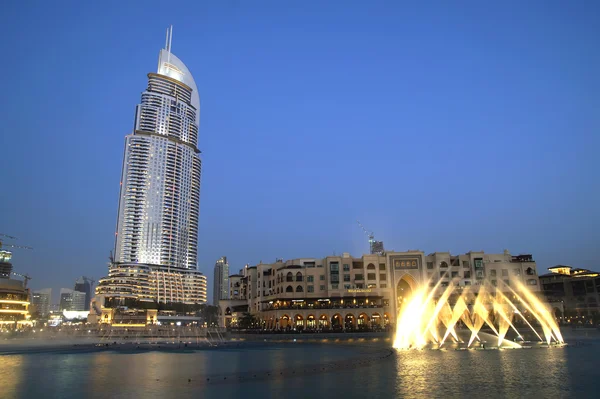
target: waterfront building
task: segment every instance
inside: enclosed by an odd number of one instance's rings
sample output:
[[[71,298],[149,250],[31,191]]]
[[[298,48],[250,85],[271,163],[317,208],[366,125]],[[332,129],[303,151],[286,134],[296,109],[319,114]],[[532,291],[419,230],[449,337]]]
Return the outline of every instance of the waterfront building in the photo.
[[[23,281],[11,278],[13,267],[11,262],[12,254],[10,251],[0,250],[0,328],[9,327],[18,327],[27,324],[31,324],[29,311],[30,299],[30,291],[26,287],[27,280]]]
[[[160,50],[157,73],[148,73],[148,86],[141,96],[141,102],[136,108],[133,132],[126,137],[121,183],[114,257],[109,265],[108,276],[99,280],[95,293],[108,301],[105,306],[114,307],[122,306],[135,307],[143,303],[168,303],[201,304],[206,302],[206,278],[197,269],[197,249],[201,168],[200,152],[198,148],[198,131],[200,111],[199,95],[194,78],[184,63],[171,52],[172,30],[168,30],[165,48]]]
[[[556,318],[563,323],[584,324],[594,324],[600,321],[600,273],[585,269],[562,265],[558,265],[547,269],[551,272],[538,277],[544,294],[547,300],[552,307]]]
[[[218,306],[220,300],[225,300],[229,298],[229,265],[227,261],[227,257],[224,256],[217,260],[214,269],[213,280],[213,305]]]
[[[458,290],[473,285],[481,285],[485,279],[498,289],[508,292],[511,283],[517,280],[535,292],[539,291],[536,263],[531,255],[512,256],[507,250],[502,254],[486,254],[482,251],[472,251],[462,255],[452,255],[448,252],[436,252],[427,255],[420,250],[401,252],[387,252],[383,254],[368,254],[356,258],[345,252],[342,256],[329,256],[325,258],[303,258],[245,267],[239,273],[230,276],[230,298],[219,302],[222,326],[235,326],[246,313],[252,314],[264,329],[379,329],[392,327],[400,304],[413,291],[423,285],[438,286],[439,293],[451,284]]]
[[[60,291],[60,311],[85,311],[86,295],[84,292],[76,291],[72,289],[62,288]]]
[[[31,306],[32,308],[31,312],[37,314],[41,318],[46,318],[50,313],[50,309],[52,297],[52,288],[47,288],[35,291],[32,294]]]

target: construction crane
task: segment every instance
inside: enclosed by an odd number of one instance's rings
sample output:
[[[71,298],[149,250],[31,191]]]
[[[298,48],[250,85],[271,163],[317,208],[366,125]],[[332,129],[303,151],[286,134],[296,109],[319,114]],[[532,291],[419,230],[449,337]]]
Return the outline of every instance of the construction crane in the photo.
[[[368,237],[369,241],[370,250],[370,254],[375,254],[382,255],[384,252],[383,242],[381,241],[376,241],[375,239],[374,232],[370,231],[368,231],[357,219],[357,222],[359,226]]]
[[[5,244],[0,238],[0,249],[2,249],[4,247],[8,248],[12,248],[25,249],[31,250],[34,248],[27,246],[16,245],[10,244]],[[11,239],[17,239],[16,237],[1,233],[0,232],[0,236],[5,237]]]
[[[13,271],[12,274],[22,277],[24,280],[24,288],[27,288],[27,284],[30,279],[31,281],[31,277],[27,274],[23,274],[19,273]]]

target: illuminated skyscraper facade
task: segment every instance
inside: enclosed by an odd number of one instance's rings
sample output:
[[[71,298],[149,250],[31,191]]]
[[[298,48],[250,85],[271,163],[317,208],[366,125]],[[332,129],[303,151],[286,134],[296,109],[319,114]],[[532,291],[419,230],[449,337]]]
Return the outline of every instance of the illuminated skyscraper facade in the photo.
[[[133,133],[126,137],[121,183],[114,258],[109,269],[109,276],[99,282],[97,293],[162,302],[171,300],[179,302],[196,303],[206,301],[206,280],[197,269],[197,246],[200,192],[201,166],[200,152],[198,148],[198,133],[200,106],[198,91],[192,75],[184,63],[171,53],[171,32],[167,31],[166,47],[160,51],[157,73],[148,73],[148,85],[141,97],[141,102],[136,108]],[[204,295],[196,291],[196,287],[204,285]],[[139,274],[148,278],[144,279],[135,278]],[[154,286],[147,286],[149,280]]]

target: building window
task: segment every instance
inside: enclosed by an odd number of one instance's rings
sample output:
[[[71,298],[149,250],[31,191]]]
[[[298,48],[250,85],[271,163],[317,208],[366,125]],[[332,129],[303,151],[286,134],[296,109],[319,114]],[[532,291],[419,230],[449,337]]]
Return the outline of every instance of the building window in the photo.
[[[286,289],[286,293],[290,293],[294,291],[293,290],[292,286],[287,286]]]
[[[339,264],[336,262],[332,262],[330,265],[330,270],[333,271],[339,271]]]
[[[387,274],[380,274],[380,281],[386,281],[387,279]]]
[[[349,284],[344,284],[344,289],[348,290],[349,289],[351,288],[351,285]]]
[[[467,278],[471,278],[471,271],[464,271],[463,274],[465,279]]]
[[[320,275],[320,281],[324,281],[325,280],[325,276],[324,275]]]
[[[490,270],[490,276],[492,277],[496,277],[497,274],[495,269],[491,269],[493,270]]]
[[[346,283],[346,281],[351,281],[351,277],[350,274],[344,274],[343,279]]]
[[[495,287],[497,286],[497,280],[491,280],[492,285]]]
[[[364,278],[363,274],[356,274],[355,276],[355,280],[364,280]]]
[[[502,275],[503,277],[507,277],[509,273],[508,274],[508,269],[502,269]]]
[[[286,276],[286,281],[289,282],[293,281],[293,276],[292,272],[288,272]]]
[[[300,285],[299,284],[296,288],[296,292],[299,293],[299,292],[303,292],[303,287]]]
[[[314,280],[314,276],[310,275],[308,276],[307,277],[307,282],[313,282]]]
[[[451,271],[451,277],[454,278],[458,277],[458,272],[453,271],[452,273]]]
[[[374,283],[371,283],[367,285],[367,288],[372,289],[376,289],[377,287],[378,286]]]
[[[385,283],[381,283],[380,286],[380,288],[384,289],[382,288],[387,288],[387,284]]]
[[[320,285],[320,291],[325,291],[325,286],[324,285]]]
[[[466,286],[470,286],[471,284],[471,282],[469,281],[465,281],[464,284]]]
[[[434,263],[432,262],[427,262],[426,266],[428,270],[429,269],[433,269]]]
[[[370,280],[376,280],[376,273],[368,273],[367,275],[367,279]]]
[[[509,280],[505,279],[503,281],[508,287],[510,284]]]
[[[442,271],[441,270],[440,275],[441,278],[446,277],[447,273],[447,272]]]
[[[296,281],[303,281],[303,277],[301,273],[302,272],[298,272],[296,275]]]
[[[463,268],[469,268],[470,266],[469,261],[462,261]]]
[[[352,268],[355,269],[362,269],[364,268],[364,264],[361,262],[353,262],[352,264]]]
[[[343,271],[350,271],[350,267],[349,264],[343,264]]]
[[[528,279],[527,282],[527,284],[533,286],[537,285],[537,280],[535,279]]]
[[[311,293],[314,292],[314,286],[312,285],[308,285],[307,288],[307,292]]]
[[[519,269],[514,269],[513,272],[515,276],[520,276],[521,274],[521,270]]]
[[[338,284],[332,284],[331,287],[332,285],[332,289],[338,289]]]
[[[384,263],[380,263],[379,266],[379,270],[381,271],[385,271],[386,269],[386,265]]]
[[[375,265],[371,263],[369,265],[368,263],[367,269],[369,270],[373,270],[375,269]]]
[[[448,266],[448,264],[447,263],[443,261],[442,263],[441,261],[440,268],[447,268]]]

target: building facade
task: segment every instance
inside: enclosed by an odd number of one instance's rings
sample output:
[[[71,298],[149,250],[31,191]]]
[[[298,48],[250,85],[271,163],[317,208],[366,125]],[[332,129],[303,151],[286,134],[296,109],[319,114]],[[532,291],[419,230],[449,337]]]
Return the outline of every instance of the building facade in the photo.
[[[246,267],[237,274],[230,276],[230,299],[219,302],[222,326],[235,326],[246,312],[254,315],[261,327],[267,329],[376,329],[389,328],[394,325],[399,303],[414,290],[425,285],[435,287],[438,282],[440,293],[452,284],[458,291],[472,285],[479,285],[486,281],[504,291],[516,280],[535,292],[539,291],[539,282],[535,263],[531,255],[512,256],[507,250],[502,254],[488,254],[472,251],[462,255],[452,255],[447,252],[438,252],[427,255],[421,251],[409,251],[364,255],[358,259],[347,254],[322,258],[304,258]]]
[[[556,318],[563,323],[567,324],[584,325],[597,325],[600,321],[600,273],[585,269],[571,267],[571,266],[559,265],[549,268],[550,273],[546,274],[540,276],[541,287],[548,302],[552,307]]]
[[[60,292],[60,311],[84,311],[86,303],[86,295],[84,292],[76,291],[72,289],[62,288]]]
[[[87,278],[83,276],[76,280],[74,287],[74,291],[82,292],[86,294],[85,301],[85,305],[84,310],[90,310],[91,292],[92,288],[91,283],[91,281]]]
[[[227,261],[227,257],[224,256],[217,260],[214,269],[213,280],[213,305],[218,306],[220,300],[225,300],[229,298],[229,265]]]
[[[32,313],[36,313],[38,315],[43,318],[47,317],[50,313],[50,309],[52,297],[52,288],[47,288],[32,292],[31,308],[32,306]]]
[[[141,102],[136,109],[133,133],[126,137],[121,183],[114,257],[109,266],[109,275],[99,280],[96,293],[111,301],[111,306],[133,302],[177,302],[198,304],[206,302],[206,278],[197,269],[197,248],[199,213],[201,166],[198,145],[198,133],[200,106],[198,91],[193,77],[186,65],[171,52],[171,31],[167,31],[166,47],[160,51],[157,72],[148,74],[148,85],[141,97]]]

